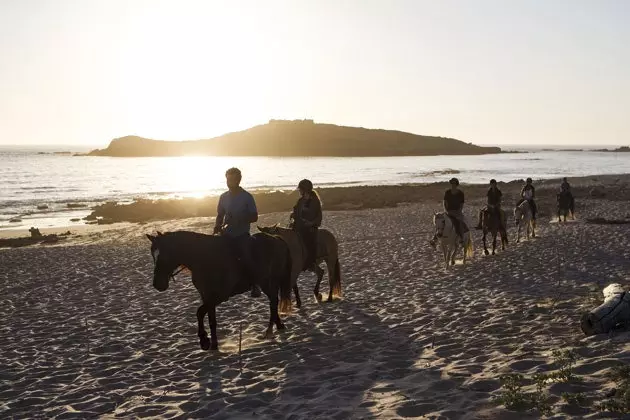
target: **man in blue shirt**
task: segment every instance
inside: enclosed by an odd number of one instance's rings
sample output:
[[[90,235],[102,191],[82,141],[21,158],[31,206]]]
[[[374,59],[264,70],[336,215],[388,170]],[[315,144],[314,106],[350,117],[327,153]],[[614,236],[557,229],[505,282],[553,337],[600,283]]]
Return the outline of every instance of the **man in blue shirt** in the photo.
[[[250,224],[257,222],[258,218],[257,208],[253,196],[242,188],[240,184],[242,177],[241,171],[237,168],[231,168],[226,171],[226,182],[229,190],[221,195],[218,204],[216,222],[214,229],[214,234],[220,234],[229,238],[234,242],[246,267],[247,274],[249,275],[253,283],[251,293],[252,297],[258,297],[262,294],[259,286],[255,283],[257,271],[253,260],[251,248]]]

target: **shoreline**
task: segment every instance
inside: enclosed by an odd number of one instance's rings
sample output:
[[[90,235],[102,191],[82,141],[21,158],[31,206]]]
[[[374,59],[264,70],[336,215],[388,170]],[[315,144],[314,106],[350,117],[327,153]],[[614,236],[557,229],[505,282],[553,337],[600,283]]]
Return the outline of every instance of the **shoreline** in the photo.
[[[79,234],[121,228],[123,223],[132,224],[190,219],[196,217],[211,218],[216,216],[216,206],[219,196],[208,196],[201,198],[138,199],[130,203],[121,204],[110,202],[87,209],[90,213],[87,217],[89,223],[69,223],[46,227],[39,227],[35,219],[22,227],[0,229],[0,238],[15,238],[29,236],[28,229],[32,226],[39,228],[42,234],[59,234],[68,231]],[[440,210],[443,192],[449,187],[446,182],[374,186],[358,186],[317,188],[323,202],[325,211],[361,210],[385,208],[390,208],[409,203],[434,203],[435,210]],[[589,198],[603,198],[611,200],[630,200],[630,174],[619,174],[615,175],[592,175],[569,179],[574,195],[578,201]],[[289,212],[297,199],[297,191],[287,192],[269,189],[253,192],[260,214],[282,213]],[[537,190],[537,198],[544,214],[546,207],[555,204],[555,193],[562,179],[558,178],[554,179],[533,180]],[[499,182],[499,187],[504,195],[504,203],[509,206],[517,200],[523,180],[514,180],[507,182]],[[465,192],[467,202],[483,201],[488,184],[467,184],[462,181],[461,188]]]

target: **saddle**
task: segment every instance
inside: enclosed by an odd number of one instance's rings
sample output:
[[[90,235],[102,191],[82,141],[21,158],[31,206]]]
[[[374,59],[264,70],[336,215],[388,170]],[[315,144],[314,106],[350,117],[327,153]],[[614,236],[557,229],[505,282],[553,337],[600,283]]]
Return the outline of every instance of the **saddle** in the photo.
[[[490,216],[495,216],[501,218],[502,209],[499,207],[492,205],[487,205],[484,209],[483,211]]]

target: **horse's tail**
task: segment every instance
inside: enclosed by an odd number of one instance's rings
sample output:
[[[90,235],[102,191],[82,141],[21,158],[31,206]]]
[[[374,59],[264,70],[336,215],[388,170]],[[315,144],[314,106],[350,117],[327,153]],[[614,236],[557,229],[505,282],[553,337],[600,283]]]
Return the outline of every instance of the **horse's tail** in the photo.
[[[285,264],[280,274],[279,279],[280,280],[279,285],[280,298],[279,307],[279,312],[286,314],[291,313],[292,308],[291,295],[292,286],[291,282],[292,268],[292,263],[291,254],[288,246],[283,240],[282,243],[283,247],[286,251]]]
[[[342,295],[340,265],[338,257],[335,262],[334,273],[334,279],[332,282],[332,292],[334,296],[341,297]]]
[[[466,257],[468,258],[472,258],[474,254],[474,251],[472,237],[472,235],[469,231],[468,235],[468,239],[466,242],[465,247]]]

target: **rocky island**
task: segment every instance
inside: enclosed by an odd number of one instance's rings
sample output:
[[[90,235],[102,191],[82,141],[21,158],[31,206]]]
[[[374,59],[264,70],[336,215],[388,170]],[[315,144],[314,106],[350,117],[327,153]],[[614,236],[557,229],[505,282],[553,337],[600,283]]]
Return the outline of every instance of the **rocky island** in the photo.
[[[290,157],[313,156],[342,157],[391,156],[471,155],[501,153],[500,147],[482,147],[451,138],[419,135],[400,131],[341,126],[316,123],[311,120],[270,120],[267,124],[256,126],[242,131],[230,133],[215,138],[189,141],[168,141],[156,140],[135,136],[128,136],[112,140],[108,147],[91,151],[88,156],[139,157],[203,155],[220,156],[269,156]]]

